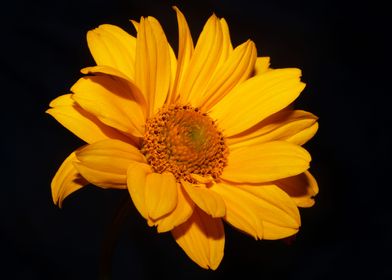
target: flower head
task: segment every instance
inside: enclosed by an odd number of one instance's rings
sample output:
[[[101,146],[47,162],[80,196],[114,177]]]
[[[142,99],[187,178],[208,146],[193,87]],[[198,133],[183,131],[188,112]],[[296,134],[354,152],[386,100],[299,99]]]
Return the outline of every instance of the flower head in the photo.
[[[299,207],[311,207],[314,202],[312,197],[318,193],[317,183],[307,170],[311,159],[307,151],[301,146],[317,133],[317,117],[308,112],[290,109],[289,105],[299,96],[304,87],[299,69],[270,69],[268,57],[258,57],[255,44],[250,40],[234,48],[231,43],[228,26],[225,20],[212,15],[206,23],[195,46],[183,14],[175,7],[178,22],[179,38],[178,55],[174,54],[158,21],[152,17],[141,18],[139,22],[132,21],[136,31],[136,37],[113,25],[104,24],[87,33],[88,45],[97,65],[82,69],[84,76],[73,85],[70,94],[62,95],[51,102],[48,113],[87,144],[73,152],[62,164],[52,181],[53,201],[61,207],[62,201],[71,193],[90,183],[102,188],[127,189],[135,206],[150,226],[156,226],[159,233],[170,231],[175,240],[190,258],[204,268],[216,269],[222,260],[225,240],[223,221],[258,239],[280,239],[296,234],[300,225]]]

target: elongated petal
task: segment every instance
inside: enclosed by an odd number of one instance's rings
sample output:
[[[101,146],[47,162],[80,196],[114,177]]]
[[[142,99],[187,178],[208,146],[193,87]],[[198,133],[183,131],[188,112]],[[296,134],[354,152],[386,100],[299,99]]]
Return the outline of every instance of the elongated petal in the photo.
[[[183,189],[181,185],[177,182],[177,189],[178,199],[177,204],[174,210],[167,215],[161,218],[154,222],[154,225],[157,225],[158,232],[164,232],[171,231],[175,227],[187,221],[191,216],[193,212],[194,207],[194,203],[189,197]]]
[[[208,214],[214,217],[224,217],[226,208],[225,204],[222,198],[217,194],[209,189],[205,187],[206,186],[201,184],[197,185],[194,185],[186,181],[182,181],[181,183],[186,191],[190,197],[195,203],[195,204]]]
[[[158,109],[162,107],[168,95],[171,79],[171,67],[170,48],[165,35],[158,21],[152,17],[145,18],[147,19],[141,18],[141,19],[137,37],[136,48],[137,53],[136,60],[136,65],[135,82],[145,96],[149,106],[148,110],[149,116],[157,112]]]
[[[295,176],[279,180],[274,182],[277,186],[283,190],[293,199],[297,206],[302,207],[309,207],[313,206],[315,202],[313,198],[316,194],[317,195],[319,190],[318,185],[315,179],[310,172],[306,171],[305,172]]]
[[[145,198],[145,193],[146,179],[148,174],[153,173],[149,165],[136,162],[128,167],[127,174],[127,186],[132,200],[136,208],[142,216],[146,219],[148,219],[148,215],[146,203]]]
[[[82,108],[94,115],[104,123],[121,131],[127,134],[139,137],[143,136],[144,130],[143,126],[145,122],[145,117],[142,106],[137,101],[133,99],[132,91],[136,90],[136,88],[132,88],[130,84],[110,76],[104,75],[102,76],[90,76],[84,77],[78,80],[71,89],[74,93],[73,98]]]
[[[301,70],[297,69],[278,69],[266,72],[265,74],[253,77],[240,84],[236,87],[211,109],[210,114],[212,118],[216,120],[226,136],[231,136],[239,133],[251,127],[260,121],[286,107],[296,99],[305,86],[300,81]]]
[[[176,86],[176,82],[177,64],[177,59],[173,49],[172,49],[170,45],[169,46],[170,66],[170,72],[171,70],[170,79],[170,85],[168,93],[166,98],[165,103],[170,104],[173,102],[171,100],[175,100],[176,97],[174,91]]]
[[[300,225],[300,216],[297,207],[287,194],[275,185],[257,185],[235,184],[225,182],[212,185],[211,189],[220,195],[225,202],[227,209],[224,219],[233,226],[249,234],[257,239],[277,239],[286,237],[292,235],[297,232]]]
[[[233,47],[231,42],[230,33],[229,27],[226,20],[223,18],[221,18],[220,21],[222,32],[222,49],[221,58],[220,56],[221,63],[224,63],[228,58],[231,54],[233,50]]]
[[[146,20],[150,23],[152,31],[156,41],[157,51],[156,70],[155,93],[153,112],[154,114],[162,107],[166,100],[169,93],[172,76],[173,71],[172,66],[176,65],[176,62],[172,60],[175,58],[174,52],[171,47],[166,38],[166,36],[159,22],[153,17],[148,17]]]
[[[127,171],[128,167],[136,162],[141,163],[146,163],[145,159],[138,149],[131,145],[117,140],[103,140],[89,145],[82,149],[76,152],[76,156],[79,162],[74,163],[78,171],[91,183],[103,188],[114,188],[127,189]]]
[[[87,35],[87,40],[89,48],[98,66],[99,65],[106,65],[114,68],[125,74],[128,78],[133,79],[135,74],[135,70],[134,65],[135,65],[136,43],[136,38],[132,36],[120,28],[114,25],[104,24],[95,29],[88,32]]]
[[[66,158],[56,173],[52,181],[51,185],[53,202],[61,208],[63,200],[69,195],[74,192],[78,190],[84,186],[88,184],[88,181],[84,179],[74,167],[73,163],[76,159],[75,152],[73,152]]]
[[[98,141],[110,138],[117,139],[124,141],[131,141],[128,138],[114,129],[104,124],[93,115],[84,110],[71,98],[72,94],[66,94],[54,99],[50,104],[51,108],[46,111],[49,114],[55,118],[56,120],[82,140],[88,143],[92,143]]]
[[[195,208],[192,216],[184,223],[172,230],[172,234],[176,241],[189,257],[200,266],[204,268],[210,268],[214,270],[218,267],[223,257],[225,238],[223,225],[220,218],[213,218],[197,208]]]
[[[198,95],[201,97],[196,99],[195,106],[200,107],[205,111],[207,111],[227,94],[230,90],[250,76],[253,70],[257,55],[255,44],[249,40],[247,42],[237,47],[225,61],[221,65],[211,79],[204,95]]]
[[[299,146],[283,141],[275,141],[261,144],[243,147],[230,151],[228,162],[228,166],[224,168],[221,177],[230,181],[239,182],[248,182],[256,183],[267,182],[300,174],[308,169],[311,158],[308,152]]]
[[[296,144],[301,145],[307,142],[312,137],[313,137],[318,128],[317,121],[317,117],[310,113],[299,110],[291,111],[293,110],[283,110],[267,118],[250,129],[227,139],[227,142],[231,149],[251,145],[263,143],[270,141],[281,140],[287,141]]]
[[[208,20],[204,27],[202,32],[200,35],[187,70],[184,74],[185,79],[182,80],[179,89],[180,97],[180,101],[185,104],[195,105],[192,102],[195,97],[199,95],[203,95],[209,80],[212,76],[219,65],[222,49],[222,40],[223,36],[221,23],[215,15],[212,15]]]
[[[175,178],[172,173],[166,173],[160,174],[156,173],[152,173],[147,175],[146,179],[145,188],[145,196],[147,211],[150,218],[154,220],[158,219],[174,210],[177,204],[178,199],[177,186]]]
[[[268,57],[257,57],[257,58],[254,69],[254,74],[255,76],[264,74],[265,73],[269,70],[270,62],[270,58]]]
[[[169,97],[169,103],[173,103],[178,97],[179,93],[179,85],[183,83],[185,78],[184,74],[189,65],[194,49],[193,41],[190,32],[186,19],[182,13],[177,7],[173,7],[176,12],[178,25],[178,58],[177,69],[175,78],[174,87]]]

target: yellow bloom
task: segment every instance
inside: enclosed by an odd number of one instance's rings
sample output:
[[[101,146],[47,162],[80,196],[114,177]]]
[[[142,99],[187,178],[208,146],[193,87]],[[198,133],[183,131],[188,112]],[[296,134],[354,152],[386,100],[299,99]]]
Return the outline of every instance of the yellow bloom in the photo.
[[[47,113],[88,144],[74,151],[62,164],[52,181],[52,192],[54,203],[60,206],[68,195],[89,183],[104,188],[128,189],[134,205],[150,226],[156,226],[159,233],[170,231],[178,244],[192,260],[202,267],[216,269],[223,257],[225,239],[223,221],[258,239],[281,239],[295,234],[301,225],[298,207],[310,207],[315,203],[312,197],[318,193],[317,183],[308,170],[311,157],[301,146],[316,133],[318,126],[316,117],[310,113],[291,109],[290,105],[299,95],[305,86],[300,80],[301,70],[292,68],[270,70],[268,57],[257,57],[256,45],[250,40],[233,49],[226,21],[213,15],[208,19],[194,47],[186,20],[178,9],[174,8],[177,15],[179,34],[178,55],[174,54],[158,21],[154,17],[141,18],[140,22],[132,22],[137,32],[136,38],[116,26],[105,24],[87,33],[88,46],[98,66],[81,69],[84,76],[72,86],[71,93],[59,97],[52,101]]]

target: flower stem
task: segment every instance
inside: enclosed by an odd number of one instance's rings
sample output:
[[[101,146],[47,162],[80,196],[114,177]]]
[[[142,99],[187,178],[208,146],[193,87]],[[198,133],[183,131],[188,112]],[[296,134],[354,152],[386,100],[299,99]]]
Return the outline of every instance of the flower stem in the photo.
[[[99,272],[99,280],[110,280],[112,272],[112,260],[122,226],[126,218],[129,216],[131,207],[130,206],[130,197],[128,191],[120,200],[119,207],[115,213],[112,221],[106,232],[102,245],[102,250],[100,259]]]

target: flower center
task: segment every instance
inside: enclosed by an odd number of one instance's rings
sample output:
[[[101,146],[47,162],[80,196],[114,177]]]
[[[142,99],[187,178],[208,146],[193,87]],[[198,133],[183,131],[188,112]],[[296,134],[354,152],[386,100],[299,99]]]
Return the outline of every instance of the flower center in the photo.
[[[217,128],[213,120],[206,114],[200,112],[198,108],[187,106],[172,105],[168,107],[164,107],[152,118],[147,121],[143,144],[141,151],[146,157],[148,162],[152,167],[154,172],[161,173],[166,171],[173,173],[177,180],[183,179],[192,182],[196,182],[190,174],[195,174],[207,177],[218,178],[226,164],[227,160],[228,150],[223,135]]]

